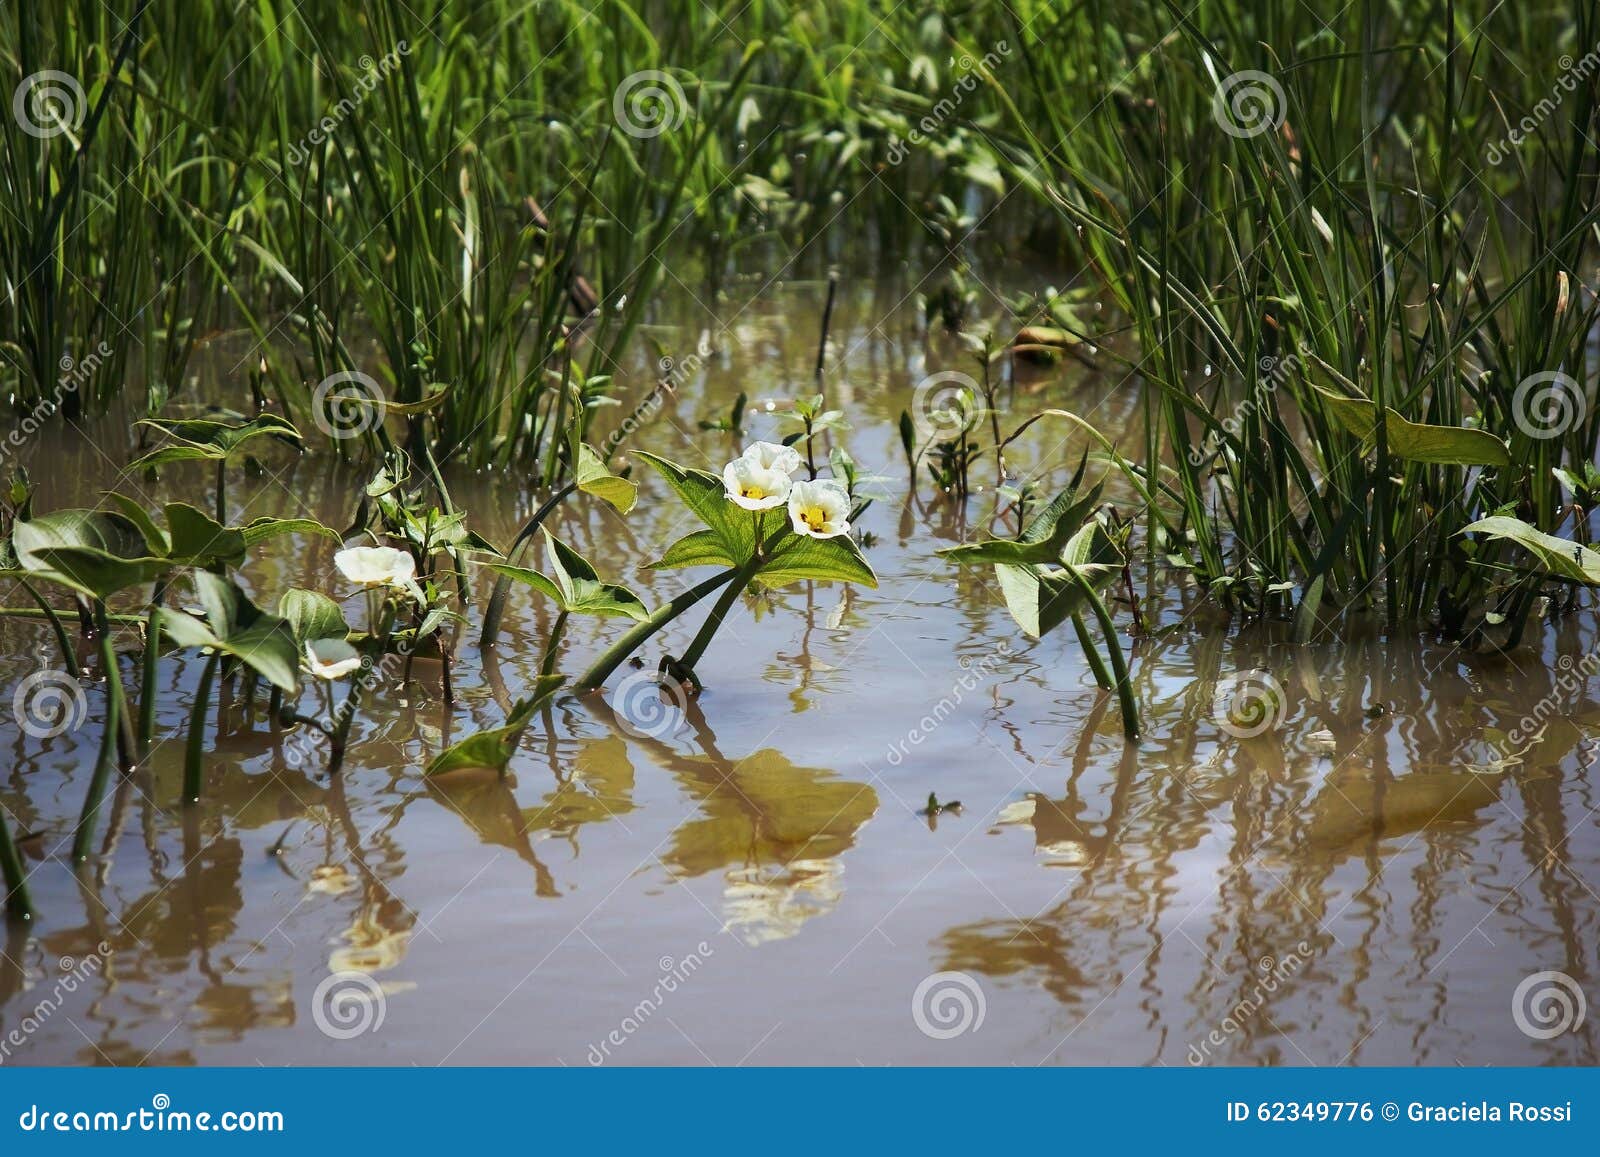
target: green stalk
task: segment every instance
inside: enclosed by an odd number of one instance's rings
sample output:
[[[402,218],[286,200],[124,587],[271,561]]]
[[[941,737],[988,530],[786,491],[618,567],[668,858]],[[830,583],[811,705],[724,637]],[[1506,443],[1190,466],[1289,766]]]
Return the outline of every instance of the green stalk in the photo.
[[[1137,705],[1133,696],[1130,678],[1115,624],[1104,603],[1088,581],[1074,569],[1068,569],[1089,602],[1104,636],[1122,717],[1124,733],[1128,739],[1137,739],[1140,733]]]
[[[154,731],[157,700],[157,682],[163,611],[166,583],[162,581],[155,584],[151,606],[146,617],[146,643],[143,657],[136,750],[138,759],[144,759],[148,754]]]
[[[183,798],[186,803],[197,803],[201,798],[203,783],[203,766],[205,723],[212,689],[221,656],[220,651],[213,651],[206,659],[191,709],[185,756]]]
[[[686,611],[701,599],[734,578],[739,572],[735,570],[726,570],[681,593],[668,603],[662,605],[647,619],[637,624],[622,636],[600,655],[575,685],[579,691],[592,690],[602,685],[608,676],[650,637]]]
[[[480,648],[492,647],[496,642],[509,596],[511,581],[507,576],[499,576],[495,584],[485,611],[483,627],[480,637]],[[514,564],[519,551],[560,503],[576,489],[576,483],[568,483],[548,498],[521,529],[506,553],[506,562]]]
[[[5,910],[10,917],[25,921],[32,919],[33,911],[20,856],[5,819],[4,811],[0,808],[0,874],[6,887]]]
[[[558,613],[553,626],[547,643],[540,674],[546,676],[554,673],[560,645],[564,635],[569,615],[569,611],[563,610]]]
[[[26,618],[46,618],[50,623],[62,653],[63,667],[70,670],[76,670],[75,650],[58,615],[50,605],[26,579],[20,579],[20,583],[38,605],[37,610],[30,608],[0,608],[0,616]]]
[[[751,560],[732,574],[733,580],[715,604],[685,653],[679,660],[682,667],[692,672],[725,619],[734,602],[749,584],[750,580],[764,561],[758,553],[752,556]]]
[[[1074,612],[1070,618],[1081,647],[1094,675],[1097,685],[1103,690],[1111,690],[1116,686],[1108,670],[1080,613]]]
[[[99,812],[116,758],[118,738],[124,706],[116,657],[103,602],[96,599],[94,606],[101,666],[107,680],[107,713],[95,766],[75,833],[72,856],[75,862],[82,863],[88,859]]]

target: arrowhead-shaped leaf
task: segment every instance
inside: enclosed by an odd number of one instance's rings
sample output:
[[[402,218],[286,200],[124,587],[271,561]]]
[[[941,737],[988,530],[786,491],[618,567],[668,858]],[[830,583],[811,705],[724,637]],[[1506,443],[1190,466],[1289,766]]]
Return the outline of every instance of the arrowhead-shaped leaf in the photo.
[[[489,769],[503,775],[515,751],[522,734],[535,711],[555,693],[564,682],[562,676],[540,676],[536,679],[532,693],[514,706],[504,726],[476,733],[442,752],[426,765],[425,774],[430,777],[460,770]]]
[[[1600,551],[1540,531],[1518,519],[1495,515],[1470,524],[1457,533],[1481,533],[1493,538],[1509,540],[1526,549],[1536,558],[1541,568],[1553,576],[1589,585],[1600,585]]]

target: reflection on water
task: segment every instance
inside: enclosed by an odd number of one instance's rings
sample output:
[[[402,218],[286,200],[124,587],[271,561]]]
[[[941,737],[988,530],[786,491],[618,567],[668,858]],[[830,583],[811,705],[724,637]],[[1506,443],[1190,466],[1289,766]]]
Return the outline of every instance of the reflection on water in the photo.
[[[115,794],[99,856],[74,870],[66,846],[99,738],[93,723],[44,742],[7,729],[0,798],[22,839],[40,919],[6,932],[0,971],[0,1063],[217,1063],[710,1062],[1141,1063],[1595,1063],[1594,1024],[1539,1041],[1518,1030],[1509,1006],[1523,977],[1552,969],[1593,990],[1600,925],[1594,762],[1600,743],[1600,699],[1565,666],[1600,647],[1586,616],[1562,622],[1536,654],[1469,656],[1426,638],[1359,634],[1299,649],[1267,633],[1233,634],[1180,574],[1144,573],[1151,631],[1132,645],[1147,738],[1129,748],[1070,637],[1019,640],[984,574],[951,571],[932,552],[988,527],[987,493],[962,512],[925,494],[907,500],[894,425],[914,382],[960,358],[954,343],[918,332],[908,286],[855,282],[840,304],[829,402],[848,411],[850,451],[887,493],[862,519],[882,589],[794,588],[743,605],[707,656],[708,690],[673,727],[645,737],[618,724],[604,695],[560,696],[533,725],[507,776],[421,777],[427,758],[474,727],[495,726],[536,669],[551,609],[519,596],[496,654],[463,647],[453,712],[439,699],[436,667],[376,698],[339,780],[321,774],[322,751],[224,695],[203,807],[178,807],[183,722],[198,670],[178,659],[163,667],[162,746]],[[820,286],[795,282],[754,305],[727,304],[738,331],[669,402],[644,444],[697,464],[719,466],[735,441],[696,427],[742,389],[753,399],[752,437],[775,433],[762,404],[807,388]],[[560,534],[654,604],[682,590],[686,575],[645,571],[677,517],[649,483],[627,522],[595,504],[568,509]],[[361,476],[324,458],[266,458],[238,490],[244,516],[311,514],[342,526]],[[66,467],[43,472],[42,506],[92,502],[128,455],[114,424],[37,448]],[[1077,368],[1013,384],[1015,411],[1041,402],[1072,406],[1110,428],[1141,428],[1133,393]],[[942,1039],[918,1030],[911,994],[939,970],[965,972],[987,1005],[981,1028]],[[504,543],[538,499],[519,479],[484,475],[451,484],[479,531]],[[265,599],[293,584],[333,587],[332,543],[303,540],[252,564],[245,579]],[[1229,733],[1215,711],[1220,686],[1260,670],[1278,686],[1271,724],[1252,734]],[[318,986],[345,973],[369,978],[382,1023],[353,1035],[329,1034]],[[8,695],[49,640],[33,623],[0,619],[0,686]],[[1017,451],[1017,464],[1074,462],[1080,447],[1053,434]],[[563,667],[580,667],[610,628],[574,622]],[[203,485],[181,468],[138,486],[153,499]],[[56,1000],[65,961],[104,964]],[[682,978],[648,1019],[637,1014],[662,975]],[[964,807],[931,821],[917,814],[931,791]],[[662,335],[700,332],[707,317],[663,318]],[[590,1050],[628,1017],[626,1045]],[[670,629],[661,645],[681,652],[690,624]],[[88,685],[90,720],[101,717],[104,687]]]

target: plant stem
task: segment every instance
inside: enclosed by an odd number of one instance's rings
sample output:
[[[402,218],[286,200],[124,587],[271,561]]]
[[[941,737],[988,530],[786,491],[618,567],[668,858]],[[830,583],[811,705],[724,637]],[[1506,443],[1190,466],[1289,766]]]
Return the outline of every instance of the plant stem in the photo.
[[[203,783],[203,762],[205,723],[211,692],[221,655],[219,651],[214,651],[206,658],[191,710],[185,757],[183,797],[185,803],[197,803],[201,798]]]
[[[1080,613],[1074,612],[1070,617],[1079,642],[1093,673],[1098,686],[1103,690],[1112,690],[1115,685]]]
[[[600,655],[577,683],[576,689],[581,691],[594,689],[602,685],[608,676],[650,637],[707,595],[734,578],[738,571],[730,569],[722,572],[681,593],[668,603],[661,606],[647,619],[637,624],[622,636]]]
[[[1089,602],[1104,635],[1122,717],[1124,734],[1129,739],[1138,739],[1140,728],[1137,705],[1134,699],[1128,670],[1114,621],[1093,586],[1073,569],[1072,574]]]
[[[3,809],[0,809],[0,874],[6,887],[5,910],[10,917],[20,920],[32,919],[33,911],[20,856],[7,825]]]
[[[540,674],[548,676],[554,673],[555,666],[561,641],[564,635],[569,615],[566,610],[561,610],[558,614],[552,627],[541,666]]]
[[[505,576],[498,576],[485,611],[483,627],[480,636],[480,648],[492,647],[497,639],[509,595],[511,580]],[[521,529],[506,554],[506,562],[514,564],[519,551],[560,503],[576,489],[576,483],[568,483],[550,496]]]
[[[150,608],[146,617],[146,639],[142,667],[136,752],[139,759],[147,757],[154,730],[157,700],[157,682],[163,611],[166,583],[162,581],[156,583]]]
[[[107,679],[107,713],[96,762],[75,833],[72,855],[75,862],[86,862],[90,852],[95,825],[115,760],[123,703],[115,653],[102,602],[96,600],[95,607],[100,660]]]
[[[733,580],[715,604],[685,653],[678,661],[683,667],[692,671],[725,619],[734,602],[745,589],[763,561],[758,550],[749,562],[735,572]]]
[[[227,508],[226,495],[226,472],[227,460],[225,456],[217,460],[215,486],[216,490],[215,507],[215,519],[219,525],[226,526],[226,512]]]

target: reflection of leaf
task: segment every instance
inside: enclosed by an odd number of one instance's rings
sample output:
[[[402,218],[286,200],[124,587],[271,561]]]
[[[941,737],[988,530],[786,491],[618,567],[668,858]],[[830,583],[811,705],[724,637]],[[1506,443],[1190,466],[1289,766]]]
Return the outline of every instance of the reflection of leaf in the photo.
[[[515,704],[502,727],[479,732],[443,751],[428,764],[425,775],[433,776],[459,770],[488,769],[502,774],[514,753],[522,733],[536,710],[556,692],[565,680],[559,676],[538,676],[529,696]]]
[[[685,874],[696,875],[732,864],[758,863],[778,866],[800,857],[811,860],[835,857],[853,845],[856,832],[876,811],[879,799],[869,785],[843,779],[825,769],[796,767],[778,751],[764,748],[734,763],[705,757],[674,760],[672,766],[687,789],[699,797],[703,818],[681,825],[664,860]]]
[[[1433,824],[1471,820],[1477,811],[1498,799],[1501,778],[1472,772],[1415,772],[1392,779],[1369,768],[1353,767],[1332,775],[1312,801],[1306,843],[1326,849],[1340,848],[1371,837],[1390,838],[1423,830]]]
[[[628,744],[620,735],[612,734],[584,742],[573,761],[571,777],[549,792],[538,805],[522,809],[521,814],[528,832],[548,831],[563,835],[573,833],[584,825],[604,822],[635,810],[632,800],[635,772],[628,755]]]

